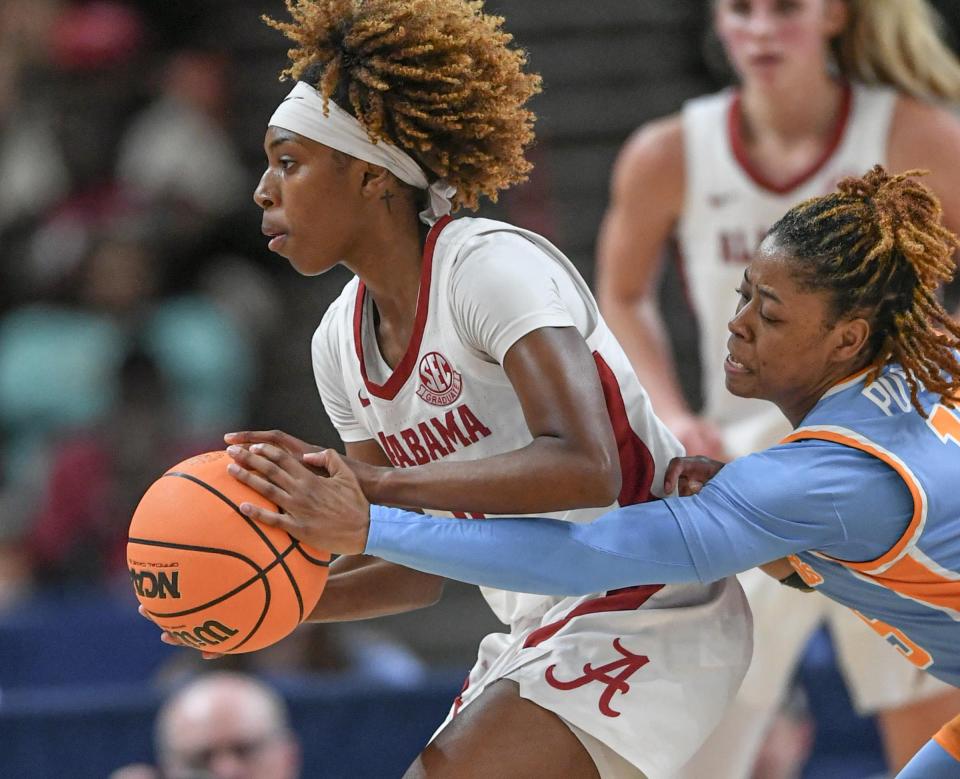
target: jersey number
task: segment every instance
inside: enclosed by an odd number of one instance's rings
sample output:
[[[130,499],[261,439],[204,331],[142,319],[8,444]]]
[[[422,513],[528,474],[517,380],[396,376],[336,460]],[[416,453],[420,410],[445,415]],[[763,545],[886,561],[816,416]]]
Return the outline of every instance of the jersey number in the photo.
[[[918,668],[926,670],[933,662],[932,656],[925,650],[914,642],[904,633],[900,630],[880,620],[870,618],[853,608],[853,612],[873,630],[882,637],[910,662]]]
[[[957,414],[942,404],[937,404],[927,419],[927,424],[936,434],[943,443],[947,443],[951,441],[956,445],[960,445],[960,419]]]

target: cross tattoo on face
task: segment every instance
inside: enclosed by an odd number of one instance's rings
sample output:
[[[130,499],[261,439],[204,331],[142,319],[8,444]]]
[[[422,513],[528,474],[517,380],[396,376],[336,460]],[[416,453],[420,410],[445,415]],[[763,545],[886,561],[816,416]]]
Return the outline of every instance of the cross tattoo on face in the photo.
[[[390,204],[390,200],[395,197],[389,190],[386,190],[380,199],[384,201],[389,212],[393,212]]]

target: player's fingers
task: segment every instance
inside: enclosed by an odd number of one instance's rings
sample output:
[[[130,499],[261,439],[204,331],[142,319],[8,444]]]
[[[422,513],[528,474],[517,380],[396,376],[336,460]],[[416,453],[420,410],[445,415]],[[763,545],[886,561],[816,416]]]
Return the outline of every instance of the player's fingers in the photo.
[[[664,478],[664,493],[667,495],[672,494],[677,485],[677,481],[683,472],[683,462],[684,458],[678,458],[674,457],[669,463]]]
[[[300,457],[292,455],[282,447],[273,444],[263,443],[255,443],[250,448],[251,453],[264,458],[285,468],[301,465]]]
[[[235,463],[248,471],[256,473],[286,492],[290,492],[294,488],[295,478],[303,468],[297,459],[278,447],[262,444],[255,444],[248,449],[232,446],[227,449],[228,454],[234,459]]]
[[[275,445],[299,457],[306,451],[314,451],[316,447],[282,430],[275,429],[267,431],[244,431],[229,433],[224,436],[224,440],[228,444],[252,445],[258,443],[263,443]]]
[[[673,490],[667,490],[667,485],[674,487],[681,487],[683,481],[692,475],[700,472],[700,458],[694,456],[674,457],[668,465],[665,477],[665,490],[668,494]]]
[[[325,467],[328,459],[327,453],[332,450],[322,449],[315,452],[311,452],[304,455],[303,462],[313,466],[321,467]]]
[[[293,437],[281,430],[275,429],[267,431],[241,431],[231,432],[224,435],[225,442],[230,443],[245,443],[249,444],[258,442],[282,444],[288,439]]]
[[[327,478],[331,475],[326,466],[326,452],[330,450],[323,449],[317,450],[319,451],[306,453],[303,457],[302,462],[311,469],[313,473]]]
[[[265,440],[261,431],[238,431],[226,433],[223,437],[226,444],[247,446],[258,441]]]
[[[165,631],[161,633],[160,639],[162,642],[172,646],[184,647],[188,647],[188,645],[173,636],[169,633]],[[220,658],[224,655],[210,652],[201,652],[202,658],[205,660],[215,660]]]
[[[677,494],[682,497],[685,497],[697,494],[702,488],[705,482],[695,475],[687,473],[683,473],[678,477],[677,484]]]
[[[332,449],[328,449],[320,453],[316,460],[317,464],[322,467],[329,473],[331,477],[347,474],[353,474],[337,451]]]
[[[236,479],[249,487],[268,500],[285,508],[289,508],[290,494],[274,483],[259,475],[242,467],[236,463],[231,463],[227,469],[228,473]]]
[[[291,493],[297,488],[297,483],[307,479],[312,479],[317,474],[297,456],[293,456],[281,448],[267,444],[253,444],[250,449],[251,455],[260,457],[272,464],[272,466],[265,466],[257,461],[257,467],[268,478],[282,488]]]
[[[238,505],[241,513],[250,518],[272,526],[276,526],[289,531],[292,525],[288,516],[265,508],[249,502],[245,502]]]

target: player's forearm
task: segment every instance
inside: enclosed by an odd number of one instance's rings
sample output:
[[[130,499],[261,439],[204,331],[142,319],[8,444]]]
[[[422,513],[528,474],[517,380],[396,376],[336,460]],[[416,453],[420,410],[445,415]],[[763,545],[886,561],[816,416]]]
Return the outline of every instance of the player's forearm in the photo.
[[[359,555],[338,558],[331,566],[330,575],[322,596],[306,621],[315,622],[335,622],[367,619],[410,611],[431,605],[438,600],[442,592],[443,580],[431,574],[413,570],[373,557]]]
[[[364,492],[370,501],[382,504],[487,514],[509,514],[539,513],[609,505],[615,501],[620,490],[620,468],[613,452],[580,451],[568,441],[541,435],[525,448],[487,458],[465,462],[436,462],[414,468],[381,470],[374,484],[363,484]]]
[[[611,295],[601,297],[601,308],[605,320],[620,343],[640,381],[650,397],[655,413],[666,418],[690,412],[680,385],[665,328],[653,302],[629,300]]]
[[[562,595],[578,595],[646,583],[695,582],[700,578],[676,520],[660,501],[615,509],[588,525],[536,518],[469,520],[445,519],[373,506],[366,551],[408,566],[466,582],[516,591]]]
[[[496,518],[472,521],[432,517],[376,506],[371,509],[365,552],[414,568],[472,583],[524,592],[576,595],[640,584],[697,582],[711,582],[805,549],[815,549],[834,540],[836,530],[825,531],[819,523],[781,523],[779,528],[753,521],[748,504],[729,499],[729,492],[709,487],[697,496],[656,501],[612,509],[587,525],[537,518]]]

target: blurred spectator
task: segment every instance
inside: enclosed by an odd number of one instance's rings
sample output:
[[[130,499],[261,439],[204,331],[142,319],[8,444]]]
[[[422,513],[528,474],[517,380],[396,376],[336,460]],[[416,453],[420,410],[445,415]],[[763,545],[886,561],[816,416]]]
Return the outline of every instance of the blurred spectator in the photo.
[[[39,491],[32,484],[22,483],[13,484],[2,477],[2,462],[0,462],[0,613],[17,602],[29,591],[31,581],[29,559],[27,552],[22,542],[22,538],[29,521],[35,512],[37,499],[35,494]]]
[[[229,62],[226,56],[209,51],[183,50],[171,55],[161,79],[161,92],[158,98],[134,120],[121,142],[117,167],[118,176],[133,193],[141,195],[149,202],[161,201],[200,211],[202,215],[224,215],[248,199],[248,178],[232,140],[224,128],[229,92],[227,76]]]
[[[134,234],[114,233],[98,241],[76,271],[64,277],[70,281],[68,300],[60,302],[43,301],[18,307],[0,320],[0,429],[9,436],[8,476],[14,479],[21,477],[26,461],[51,438],[68,429],[88,427],[108,414],[118,396],[117,378],[120,363],[132,343],[137,342],[158,364],[168,384],[178,424],[218,435],[244,418],[255,371],[255,349],[232,317],[205,295],[193,293],[171,298],[160,296],[159,262],[148,242]]]
[[[72,195],[91,200],[115,198],[114,163],[116,149],[123,130],[134,110],[141,105],[146,91],[143,76],[149,50],[145,46],[147,34],[142,14],[132,3],[115,0],[89,0],[67,4],[57,17],[50,31],[50,60],[56,71],[48,84],[41,85],[46,99],[57,114],[57,130],[70,172]]]
[[[143,352],[132,351],[121,364],[118,402],[97,426],[59,442],[51,459],[49,482],[42,491],[44,501],[27,537],[34,577],[42,584],[68,584],[125,580],[126,576],[125,549],[130,518],[143,492],[170,465],[194,453],[218,446],[217,440],[196,441],[186,435],[168,399],[164,380],[155,362]]]
[[[65,70],[96,70],[126,64],[142,49],[145,37],[144,25],[140,14],[129,5],[111,0],[93,0],[68,6],[56,17],[52,26],[50,40],[52,57],[55,64]]]
[[[110,776],[106,779],[162,779],[159,771],[151,765],[144,763],[132,763],[131,765],[127,765],[110,772]]]
[[[290,727],[287,707],[278,693],[252,677],[228,672],[216,672],[202,676],[173,695],[158,713],[155,731],[155,746],[158,762],[165,779],[189,779],[203,773],[217,779],[294,779],[300,771],[300,750]]]
[[[201,676],[174,693],[159,711],[155,726],[155,747],[159,773],[142,764],[122,768],[112,774],[111,779],[276,779],[294,779],[299,776],[301,763],[300,749],[290,725],[287,707],[279,694],[251,676],[221,671]]]
[[[147,764],[132,764],[120,768],[112,772],[108,779],[162,779],[159,773],[154,767]]]
[[[69,181],[65,163],[53,131],[54,116],[44,96],[28,89],[24,83],[24,73],[42,57],[54,18],[57,4],[46,0],[0,0],[0,182],[0,232],[15,222],[35,215],[66,193]]]

